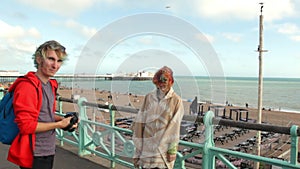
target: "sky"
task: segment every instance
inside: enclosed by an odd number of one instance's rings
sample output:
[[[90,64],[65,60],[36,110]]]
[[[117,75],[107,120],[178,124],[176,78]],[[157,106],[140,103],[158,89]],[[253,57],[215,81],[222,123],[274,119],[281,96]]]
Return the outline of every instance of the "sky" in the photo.
[[[22,73],[35,70],[33,62],[32,55],[38,46],[48,40],[56,40],[66,47],[69,59],[64,62],[58,74],[104,74],[109,73],[114,74],[144,71],[152,71],[164,65],[171,67],[176,75],[211,76],[257,77],[259,68],[259,55],[257,51],[259,43],[259,16],[263,14],[263,44],[262,65],[264,77],[277,77],[300,78],[300,0],[253,0],[249,1],[239,0],[148,0],[42,0],[3,0],[0,6],[0,70],[16,70]],[[263,2],[262,14],[260,3]]]

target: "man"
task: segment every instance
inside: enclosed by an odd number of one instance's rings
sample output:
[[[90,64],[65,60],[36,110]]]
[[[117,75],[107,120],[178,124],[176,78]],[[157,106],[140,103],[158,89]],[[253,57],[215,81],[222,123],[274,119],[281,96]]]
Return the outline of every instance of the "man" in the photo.
[[[53,40],[46,42],[39,46],[33,55],[34,64],[37,69],[37,72],[29,72],[23,77],[18,78],[9,89],[10,91],[14,91],[13,105],[15,114],[15,119],[20,131],[10,147],[7,160],[18,165],[22,169],[52,169],[54,160],[55,148],[55,128],[64,128],[68,126],[72,117],[65,118],[55,115],[56,97],[56,93],[58,86],[56,80],[51,79],[59,69],[67,56],[65,49],[61,44]],[[76,123],[73,127],[77,127]]]
[[[164,66],[155,73],[152,82],[156,85],[156,89],[145,96],[144,102],[137,116],[133,125],[133,138],[136,148],[136,152],[134,156],[134,163],[135,167],[142,167],[143,169],[158,168],[166,168],[170,169],[173,168],[176,157],[177,150],[180,134],[180,126],[184,111],[182,100],[174,91],[172,87],[174,82],[172,69]]]

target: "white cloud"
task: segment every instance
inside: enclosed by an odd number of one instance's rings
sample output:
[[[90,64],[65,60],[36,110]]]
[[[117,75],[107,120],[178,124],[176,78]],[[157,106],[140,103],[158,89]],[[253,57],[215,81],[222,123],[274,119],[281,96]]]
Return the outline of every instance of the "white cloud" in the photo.
[[[235,42],[239,42],[242,36],[241,34],[233,33],[222,33],[222,36],[231,41]]]
[[[289,37],[294,41],[296,41],[300,42],[300,35],[297,35]]]
[[[153,40],[153,36],[151,35],[146,35],[144,36],[140,36],[142,37],[138,38],[138,42],[142,44],[143,45],[157,45],[155,42],[155,40]]]
[[[14,48],[19,52],[22,53],[26,52],[27,53],[33,53],[33,50],[34,52],[36,48],[36,44],[30,43],[32,42],[24,41],[15,42],[17,41],[11,41],[12,44],[14,44]]]
[[[214,42],[215,40],[214,36],[213,36],[209,34],[205,34],[203,35],[207,38],[210,43]]]
[[[31,28],[28,30],[28,34],[32,37],[39,38],[41,38],[41,35],[39,31],[35,28]]]
[[[24,38],[9,38],[5,39],[1,39],[0,42],[2,44],[0,50],[0,56],[4,56],[6,57],[1,57],[1,61],[0,65],[1,69],[8,70],[19,70],[19,71],[24,73],[28,70],[32,70],[34,69],[33,62],[31,58],[32,52],[36,49],[36,45],[23,39]]]
[[[289,0],[253,0],[249,1],[241,0],[200,0],[178,1],[167,0],[165,1],[138,1],[134,0],[130,1],[122,0],[51,0],[18,0],[21,2],[39,9],[41,9],[64,16],[72,17],[77,16],[88,9],[96,6],[98,8],[113,8],[117,9],[121,7],[124,10],[128,10],[145,8],[162,11],[163,10],[176,14],[186,14],[188,10],[189,15],[194,15],[201,17],[208,18],[221,21],[228,20],[233,18],[238,19],[253,19],[257,17],[260,12],[260,2],[264,2],[264,7],[263,9],[266,21],[271,21],[281,19],[284,17],[292,16],[296,15],[296,2]]]
[[[285,17],[295,16],[297,13],[295,5],[292,0],[263,0],[265,1],[263,10],[264,12],[265,17],[264,17],[266,21],[270,21],[277,20],[281,19]]]
[[[67,20],[64,24],[67,28],[71,29],[87,38],[91,38],[93,36],[97,33],[97,29],[95,28],[90,28],[87,26],[81,24],[73,20]]]
[[[284,23],[286,24],[282,24],[276,25],[277,29],[278,32],[282,34],[288,35],[291,40],[295,41],[300,42],[300,26],[299,28],[296,24],[292,23]]]
[[[284,23],[286,24],[279,25],[278,32],[280,33],[287,34],[291,34],[300,33],[300,29],[296,24],[288,23]]]
[[[6,69],[10,70],[12,69],[8,67],[13,67],[14,70],[26,71],[24,70],[28,69],[32,69],[33,67],[33,63],[31,59],[32,52],[35,50],[36,46],[31,39],[39,39],[41,36],[40,32],[35,28],[34,27],[27,29],[17,25],[10,25],[4,21],[0,20],[0,41],[1,45],[0,52],[0,56],[4,56],[6,57],[1,57],[1,62],[0,64],[2,69]]]
[[[0,37],[3,38],[10,39],[26,37],[35,38],[40,38],[41,36],[39,31],[35,28],[31,28],[27,30],[23,28],[20,26],[16,26],[10,25],[1,20],[0,21]]]
[[[194,9],[201,15],[203,15],[210,18],[222,19],[230,17],[234,17],[241,18],[239,17],[248,18],[246,19],[251,18],[253,12],[249,12],[249,9],[253,8],[254,5],[258,5],[250,1],[228,0],[224,1],[222,0],[205,0],[201,1],[197,1],[198,5],[194,6],[198,8]]]
[[[1,20],[0,21],[0,37],[3,38],[15,38],[20,37],[24,35],[25,31],[22,27],[18,26],[12,26],[6,23]]]
[[[75,16],[79,14],[83,11],[94,5],[93,4],[97,1],[95,0],[18,0],[21,2],[28,5],[54,13],[64,16],[68,16],[70,17]]]
[[[196,38],[203,41],[207,41],[207,40],[211,43],[215,41],[213,40],[215,40],[213,36],[209,34],[198,34],[197,33]]]
[[[93,28],[90,28],[86,26],[82,26],[82,27],[81,31],[84,36],[89,38],[96,34],[97,33],[97,29]]]
[[[260,11],[260,4],[261,0],[242,1],[240,0],[202,0],[198,1],[194,1],[193,7],[196,12],[199,16],[213,19],[222,20],[222,21],[227,20],[234,18],[239,19],[254,19],[259,15]],[[280,19],[284,17],[296,15],[296,11],[294,5],[291,0],[263,0],[264,4],[263,13],[265,16],[265,21],[271,21]]]

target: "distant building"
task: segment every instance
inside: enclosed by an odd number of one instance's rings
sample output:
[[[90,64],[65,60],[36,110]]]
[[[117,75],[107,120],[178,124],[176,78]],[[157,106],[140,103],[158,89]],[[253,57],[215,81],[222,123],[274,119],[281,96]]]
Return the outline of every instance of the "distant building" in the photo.
[[[143,72],[138,72],[137,76],[140,77],[153,77],[154,75],[155,74],[151,72],[141,71]]]

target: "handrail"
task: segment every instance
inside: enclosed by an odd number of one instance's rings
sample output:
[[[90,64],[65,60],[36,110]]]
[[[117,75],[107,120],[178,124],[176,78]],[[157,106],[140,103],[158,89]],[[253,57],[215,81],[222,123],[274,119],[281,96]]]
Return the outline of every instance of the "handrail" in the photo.
[[[123,111],[125,112],[137,114],[138,113],[138,109],[136,109],[129,107],[119,106],[111,105],[111,110],[116,111]],[[109,105],[96,103],[85,102],[84,100],[83,105],[86,106],[96,107],[98,108],[109,109]],[[57,98],[59,101],[63,101],[71,103],[75,103],[78,101],[75,99],[71,99],[59,97]]]
[[[246,129],[261,131],[273,132],[277,133],[290,135],[290,130],[292,126],[290,127],[282,126],[278,126],[270,124],[266,124],[262,123],[261,124],[248,122],[236,121],[225,119],[218,118],[214,117],[213,120],[213,124],[218,125],[234,127]],[[203,123],[203,116],[201,117],[197,117],[198,119],[195,118],[195,116],[189,115],[184,115],[183,119],[190,121],[194,121],[199,123]],[[297,136],[300,136],[300,129],[298,129],[297,132]]]

